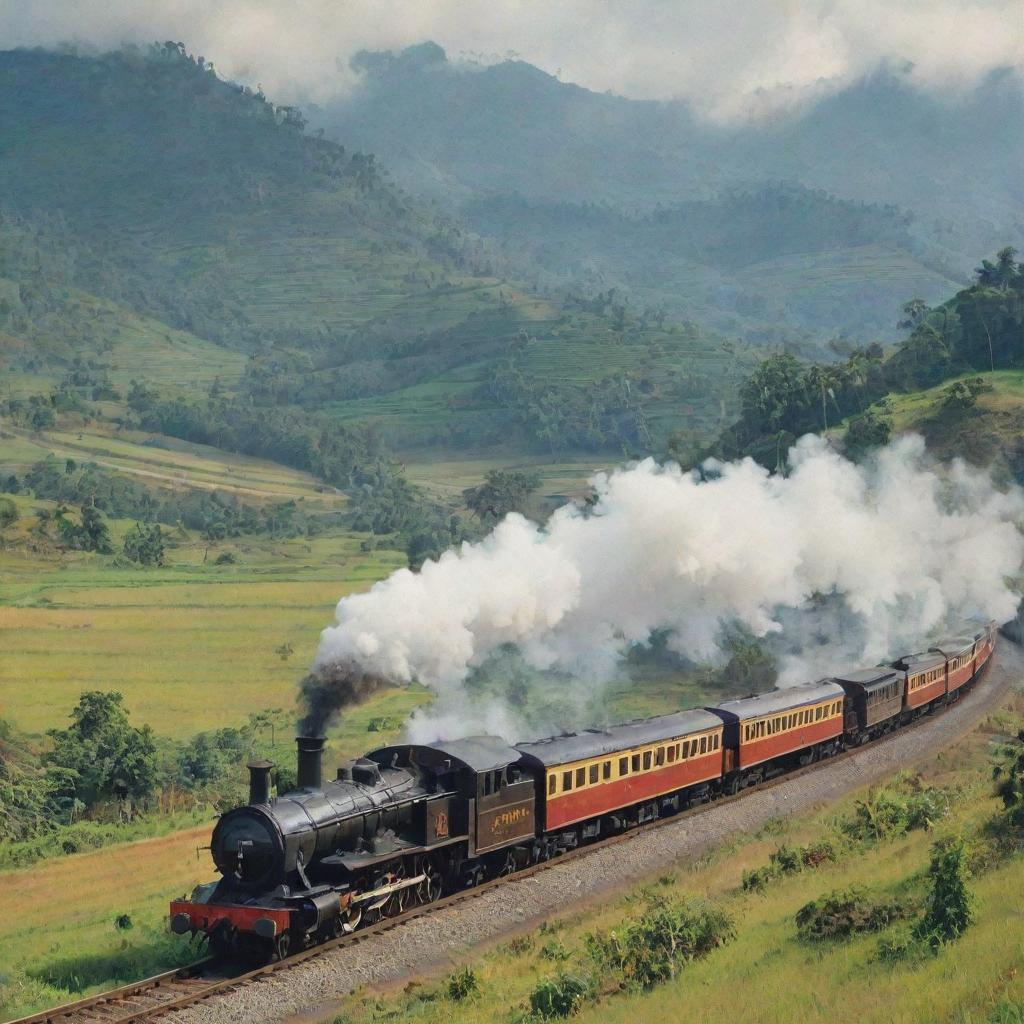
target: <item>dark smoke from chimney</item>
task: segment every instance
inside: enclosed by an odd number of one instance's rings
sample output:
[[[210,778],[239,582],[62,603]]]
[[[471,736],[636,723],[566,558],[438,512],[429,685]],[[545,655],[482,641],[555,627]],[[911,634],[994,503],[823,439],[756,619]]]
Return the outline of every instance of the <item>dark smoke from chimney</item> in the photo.
[[[343,709],[362,703],[379,688],[388,685],[386,680],[377,675],[366,672],[351,664],[334,663],[318,667],[300,681],[300,696],[305,712],[298,726],[299,734],[307,736],[322,736],[328,726]]]

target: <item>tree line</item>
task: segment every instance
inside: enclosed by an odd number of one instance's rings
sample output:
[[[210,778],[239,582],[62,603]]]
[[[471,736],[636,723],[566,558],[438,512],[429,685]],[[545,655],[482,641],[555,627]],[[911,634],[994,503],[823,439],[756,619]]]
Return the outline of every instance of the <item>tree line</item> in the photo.
[[[1008,246],[976,269],[974,282],[945,303],[932,308],[918,298],[905,303],[900,324],[909,334],[889,356],[876,343],[854,350],[845,361],[827,364],[805,364],[786,351],[767,357],[740,387],[741,415],[720,437],[712,453],[731,458],[748,454],[771,466],[777,465],[791,442],[802,433],[828,430],[851,416],[848,438],[855,449],[886,441],[889,431],[883,417],[868,407],[890,392],[929,388],[959,373],[1016,368],[1024,365],[1024,266],[1016,262],[1016,250]]]

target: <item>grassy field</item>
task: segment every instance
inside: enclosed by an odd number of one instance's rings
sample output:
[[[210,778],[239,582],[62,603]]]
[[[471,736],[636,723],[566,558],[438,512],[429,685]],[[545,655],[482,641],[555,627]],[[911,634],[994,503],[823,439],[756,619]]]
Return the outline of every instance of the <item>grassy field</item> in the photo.
[[[988,757],[993,739],[1018,728],[1024,703],[1019,695],[1011,698],[1012,712],[998,712],[964,740],[921,769],[924,782],[955,789],[955,811],[932,831],[918,830],[841,858],[837,863],[779,878],[760,894],[741,890],[742,872],[764,865],[780,844],[804,844],[834,833],[837,818],[851,815],[864,790],[813,813],[774,821],[759,832],[724,845],[699,862],[680,865],[677,873],[645,881],[643,885],[670,896],[702,895],[732,914],[738,931],[735,941],[701,961],[686,965],[675,979],[647,992],[606,994],[572,1018],[587,1024],[659,1024],[680,1021],[708,1022],[742,1018],[755,1024],[812,1024],[851,1020],[895,1024],[948,1021],[983,1023],[1001,1000],[1024,1000],[1024,922],[1013,894],[1024,884],[1024,858],[1019,853],[970,881],[976,900],[976,922],[958,942],[917,963],[885,964],[875,960],[876,935],[811,946],[797,938],[793,917],[801,905],[833,889],[863,885],[879,896],[898,894],[926,869],[934,840],[971,829],[996,812]],[[397,1020],[437,1024],[510,1023],[523,1018],[530,991],[559,969],[586,970],[585,934],[616,928],[641,905],[642,886],[601,906],[561,918],[516,942],[465,957],[478,980],[478,993],[460,1001],[449,998],[438,975],[413,980],[402,991],[354,993],[322,1019],[338,1024],[377,1024]]]
[[[168,936],[165,926],[168,900],[212,876],[208,853],[197,851],[208,843],[212,821],[160,837],[44,862],[29,868],[0,873],[0,883],[8,909],[0,929],[3,939],[0,955],[0,1020],[73,999],[77,994],[165,969],[191,956],[186,945]],[[118,928],[116,918],[126,913],[131,919],[131,929]]]
[[[333,607],[343,594],[366,587],[405,561],[397,552],[360,552],[358,536],[278,541],[240,539],[217,550],[230,549],[242,563],[234,566],[203,565],[200,543],[171,550],[172,563],[161,569],[113,569],[97,556],[67,556],[57,566],[12,552],[0,552],[0,634],[5,655],[0,661],[0,716],[33,734],[60,723],[84,689],[121,690],[136,722],[150,723],[158,733],[181,738],[202,729],[243,722],[249,710],[295,707],[296,682],[311,661],[321,629],[333,621]],[[274,649],[289,643],[294,652],[284,661]]]

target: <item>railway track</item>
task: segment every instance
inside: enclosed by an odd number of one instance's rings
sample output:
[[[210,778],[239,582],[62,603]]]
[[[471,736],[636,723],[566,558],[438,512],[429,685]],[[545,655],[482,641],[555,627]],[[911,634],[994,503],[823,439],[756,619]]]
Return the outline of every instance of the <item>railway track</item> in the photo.
[[[580,847],[558,857],[457,892],[426,905],[417,906],[396,917],[386,919],[292,955],[285,960],[234,973],[211,957],[193,964],[12,1021],[8,1024],[121,1024],[151,1020],[202,1001],[214,995],[223,994],[281,972],[342,947],[360,944],[379,934],[396,929],[413,920],[475,898],[508,881],[526,878],[679,821],[697,816],[745,797],[745,790]],[[758,792],[795,780],[822,767],[821,761],[781,775],[755,787]],[[930,713],[898,731],[869,744],[874,748],[926,727],[938,718]],[[1004,677],[986,696],[991,704],[1009,689],[1009,679]],[[866,749],[859,746],[828,759],[832,763],[839,764]],[[970,699],[977,687],[976,683],[961,700]],[[998,650],[991,661],[999,659]]]

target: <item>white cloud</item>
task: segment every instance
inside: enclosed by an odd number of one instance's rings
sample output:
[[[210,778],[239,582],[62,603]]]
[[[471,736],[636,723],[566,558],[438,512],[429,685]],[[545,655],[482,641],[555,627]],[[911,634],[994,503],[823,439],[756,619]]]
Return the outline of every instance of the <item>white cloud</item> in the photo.
[[[971,84],[996,66],[1024,67],[1024,6],[1015,0],[697,0],[268,0],[0,0],[0,37],[8,47],[78,41],[102,47],[172,38],[213,60],[224,76],[262,85],[275,98],[288,101],[304,96],[325,100],[352,88],[348,59],[360,48],[398,48],[433,38],[453,55],[468,53],[502,56],[512,52],[566,80],[635,97],[688,99],[709,116],[728,119],[847,82],[890,60],[912,62],[911,78],[925,88],[955,89]]]

